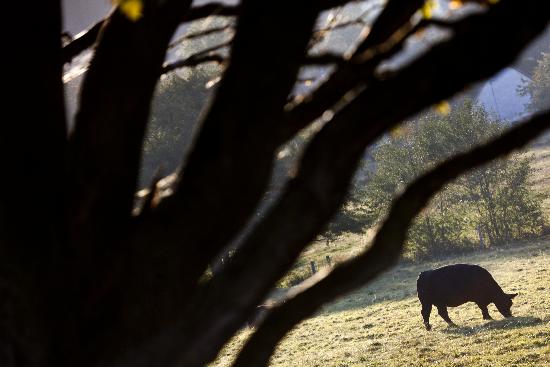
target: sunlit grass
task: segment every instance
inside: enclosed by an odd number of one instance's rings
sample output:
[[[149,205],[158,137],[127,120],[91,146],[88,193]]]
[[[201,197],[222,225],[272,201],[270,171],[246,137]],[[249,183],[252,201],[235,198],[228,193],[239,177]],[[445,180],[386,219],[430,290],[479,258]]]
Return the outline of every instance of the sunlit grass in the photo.
[[[290,333],[278,347],[271,361],[271,366],[454,366],[550,366],[550,238],[505,249],[449,258],[435,262],[399,266],[391,270],[370,285],[325,307],[317,316],[303,322]],[[442,265],[462,262],[480,264],[489,270],[506,292],[519,292],[512,309],[515,317],[504,320],[493,305],[488,308],[495,321],[484,321],[478,308],[472,303],[449,309],[450,318],[460,326],[452,329],[433,310],[431,318],[433,330],[428,333],[423,327],[420,312],[420,305],[416,296],[416,278],[420,271]],[[244,329],[220,354],[213,366],[229,366],[245,339],[252,333],[253,329]]]

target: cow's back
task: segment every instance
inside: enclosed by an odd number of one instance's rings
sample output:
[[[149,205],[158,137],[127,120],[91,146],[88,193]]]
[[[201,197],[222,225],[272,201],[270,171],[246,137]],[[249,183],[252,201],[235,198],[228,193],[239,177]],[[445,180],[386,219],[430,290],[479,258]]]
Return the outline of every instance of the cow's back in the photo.
[[[491,297],[499,288],[494,280],[487,270],[477,265],[461,264],[455,264],[423,272],[419,276],[417,283],[417,287],[418,295],[421,301],[433,304],[439,304],[449,306],[457,306],[469,301],[478,302],[482,302]]]

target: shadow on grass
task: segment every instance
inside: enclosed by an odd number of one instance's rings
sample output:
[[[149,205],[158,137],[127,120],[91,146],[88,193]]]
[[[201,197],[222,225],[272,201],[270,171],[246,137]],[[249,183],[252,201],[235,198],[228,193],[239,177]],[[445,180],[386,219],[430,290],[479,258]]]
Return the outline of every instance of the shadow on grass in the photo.
[[[489,321],[489,322],[472,327],[460,327],[462,326],[449,327],[446,329],[442,330],[444,333],[466,335],[464,336],[473,335],[487,330],[504,329],[512,329],[532,326],[542,324],[543,320],[539,318],[533,317],[513,317],[505,319]]]

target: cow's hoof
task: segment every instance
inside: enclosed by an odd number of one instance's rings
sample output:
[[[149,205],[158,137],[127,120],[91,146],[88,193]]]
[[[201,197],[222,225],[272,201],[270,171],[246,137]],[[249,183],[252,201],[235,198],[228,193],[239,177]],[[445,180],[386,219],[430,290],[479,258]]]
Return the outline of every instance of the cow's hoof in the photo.
[[[431,325],[429,324],[425,324],[426,330],[429,331],[432,329]]]

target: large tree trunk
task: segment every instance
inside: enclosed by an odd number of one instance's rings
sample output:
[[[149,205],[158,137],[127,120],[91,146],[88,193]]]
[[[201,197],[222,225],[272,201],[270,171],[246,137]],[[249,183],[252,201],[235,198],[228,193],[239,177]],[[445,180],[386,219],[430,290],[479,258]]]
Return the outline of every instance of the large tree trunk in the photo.
[[[18,30],[7,29],[6,104],[0,144],[0,159],[3,175],[0,181],[0,366],[18,367],[121,366],[141,367],[203,366],[215,358],[222,346],[236,333],[275,284],[339,209],[365,148],[404,119],[461,90],[467,84],[488,77],[513,60],[528,41],[544,29],[550,16],[550,3],[536,0],[503,0],[486,11],[443,26],[452,28],[453,36],[399,70],[381,76],[375,72],[382,61],[400,52],[407,37],[430,22],[413,25],[414,15],[424,1],[390,0],[351,59],[332,55],[308,56],[309,43],[319,14],[348,0],[305,2],[282,0],[268,4],[244,0],[236,7],[215,3],[191,9],[191,0],[144,0],[143,17],[133,22],[118,10],[63,50],[60,43],[61,19],[59,1],[10,2],[5,14],[21,21]],[[155,85],[160,77],[169,41],[180,23],[214,13],[239,17],[229,61],[214,99],[205,114],[191,153],[165,197],[154,184],[138,215],[133,210],[143,138]],[[397,261],[410,222],[435,192],[458,174],[525,144],[550,124],[547,112],[494,142],[446,162],[411,185],[393,207],[371,250],[335,268],[327,277],[274,310],[246,345],[237,365],[264,366],[278,341],[297,323],[339,295],[364,284]],[[278,147],[322,116],[328,120],[310,142],[293,177],[265,216],[240,243],[232,260],[209,280],[203,276],[208,267],[246,225],[265,192]],[[62,64],[94,42],[94,55],[83,85],[73,134],[67,136],[62,81]],[[305,100],[287,103],[302,65],[332,62],[337,70]]]

